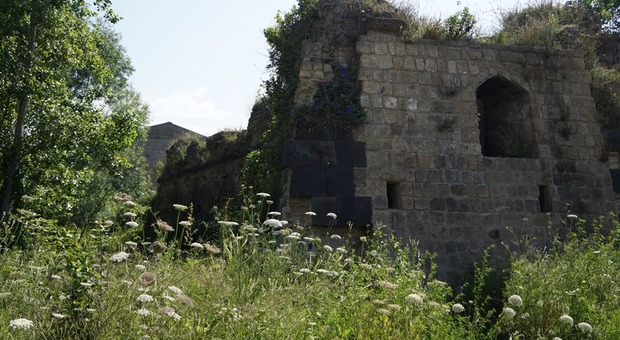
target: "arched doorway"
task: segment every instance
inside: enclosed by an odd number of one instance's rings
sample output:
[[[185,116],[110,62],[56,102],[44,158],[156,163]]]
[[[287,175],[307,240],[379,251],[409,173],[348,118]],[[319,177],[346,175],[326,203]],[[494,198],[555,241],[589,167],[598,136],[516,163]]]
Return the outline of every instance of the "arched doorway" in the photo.
[[[538,148],[534,136],[530,110],[530,101],[528,93],[525,89],[501,76],[496,76],[488,79],[478,86],[476,91],[479,119],[480,139],[482,155],[490,157],[537,158],[538,154]]]

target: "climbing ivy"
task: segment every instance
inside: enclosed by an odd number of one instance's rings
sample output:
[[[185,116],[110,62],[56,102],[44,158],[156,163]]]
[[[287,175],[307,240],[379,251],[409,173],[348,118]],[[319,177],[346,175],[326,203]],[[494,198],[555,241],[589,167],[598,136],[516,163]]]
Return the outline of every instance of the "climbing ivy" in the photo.
[[[298,64],[303,40],[307,37],[318,16],[317,6],[318,0],[298,0],[298,4],[289,12],[283,14],[279,13],[276,17],[276,25],[265,30],[264,34],[270,47],[269,52],[270,61],[268,68],[271,72],[271,76],[264,84],[265,94],[262,100],[272,119],[267,130],[263,135],[261,147],[249,153],[242,174],[244,183],[249,186],[253,186],[256,191],[261,191],[277,193],[280,178],[282,145],[283,140],[292,136],[293,131],[291,127],[294,122],[294,98],[299,78]]]
[[[342,66],[336,66],[334,72],[335,77],[333,81],[320,85],[313,98],[312,105],[297,106],[294,110],[298,128],[304,129],[310,132],[323,130],[335,127],[352,128],[362,124],[365,120],[365,114],[359,103],[360,91],[359,84],[355,78],[351,77],[347,69]]]

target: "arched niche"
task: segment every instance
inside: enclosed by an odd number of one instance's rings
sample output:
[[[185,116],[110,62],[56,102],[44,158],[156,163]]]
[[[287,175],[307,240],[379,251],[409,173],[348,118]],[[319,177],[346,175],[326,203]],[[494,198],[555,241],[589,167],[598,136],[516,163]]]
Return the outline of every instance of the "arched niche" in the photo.
[[[524,88],[501,76],[495,76],[486,80],[478,86],[476,92],[478,107],[480,139],[482,154],[489,157],[538,158],[538,148],[534,138],[533,127],[530,111],[530,101],[528,93]]]

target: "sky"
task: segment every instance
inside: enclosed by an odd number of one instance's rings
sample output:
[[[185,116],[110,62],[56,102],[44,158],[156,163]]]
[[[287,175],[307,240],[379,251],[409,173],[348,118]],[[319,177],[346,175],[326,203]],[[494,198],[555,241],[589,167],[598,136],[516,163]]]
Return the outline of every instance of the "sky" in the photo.
[[[208,136],[225,129],[246,129],[252,106],[261,91],[261,83],[269,78],[268,65],[268,46],[263,35],[263,30],[274,25],[277,12],[288,12],[298,0],[179,0],[175,1],[153,0],[115,0],[113,4],[114,11],[124,19],[114,26],[116,31],[121,34],[121,42],[132,61],[135,71],[130,80],[134,88],[150,106],[150,125],[170,122],[201,134]],[[499,14],[530,1],[454,0],[396,0],[395,3],[409,4],[415,6],[420,14],[435,18],[445,18],[467,6],[481,23],[483,31],[490,32],[499,24]]]

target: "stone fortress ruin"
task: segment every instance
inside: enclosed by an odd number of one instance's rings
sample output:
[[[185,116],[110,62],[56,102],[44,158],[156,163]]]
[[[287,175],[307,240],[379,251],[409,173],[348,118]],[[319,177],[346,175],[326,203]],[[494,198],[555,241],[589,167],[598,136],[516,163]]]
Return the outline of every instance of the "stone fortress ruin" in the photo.
[[[318,227],[332,223],[325,215],[330,212],[338,214],[336,225],[345,228],[351,223],[355,232],[361,234],[383,225],[399,239],[418,241],[421,249],[436,253],[441,277],[449,277],[480,257],[486,247],[524,235],[546,242],[550,236],[548,225],[559,226],[569,212],[588,218],[616,211],[616,195],[613,190],[605,138],[602,133],[590,87],[592,81],[581,53],[573,50],[552,51],[526,47],[451,41],[419,40],[407,41],[402,35],[403,22],[388,15],[355,16],[344,1],[322,0],[319,4],[318,22],[302,45],[295,103],[310,106],[319,87],[332,82],[343,69],[360,83],[359,103],[365,114],[365,124],[351,129],[338,127],[321,131],[296,130],[293,137],[283,141],[282,168],[278,206],[286,221],[306,220],[305,211],[315,211],[312,224]],[[196,216],[206,215],[210,207],[239,188],[244,148],[234,148],[233,152],[167,172],[162,178],[154,207],[164,213],[174,203],[193,203]],[[255,108],[245,137],[250,148],[260,147],[257,138],[266,127],[269,118],[264,111]]]

